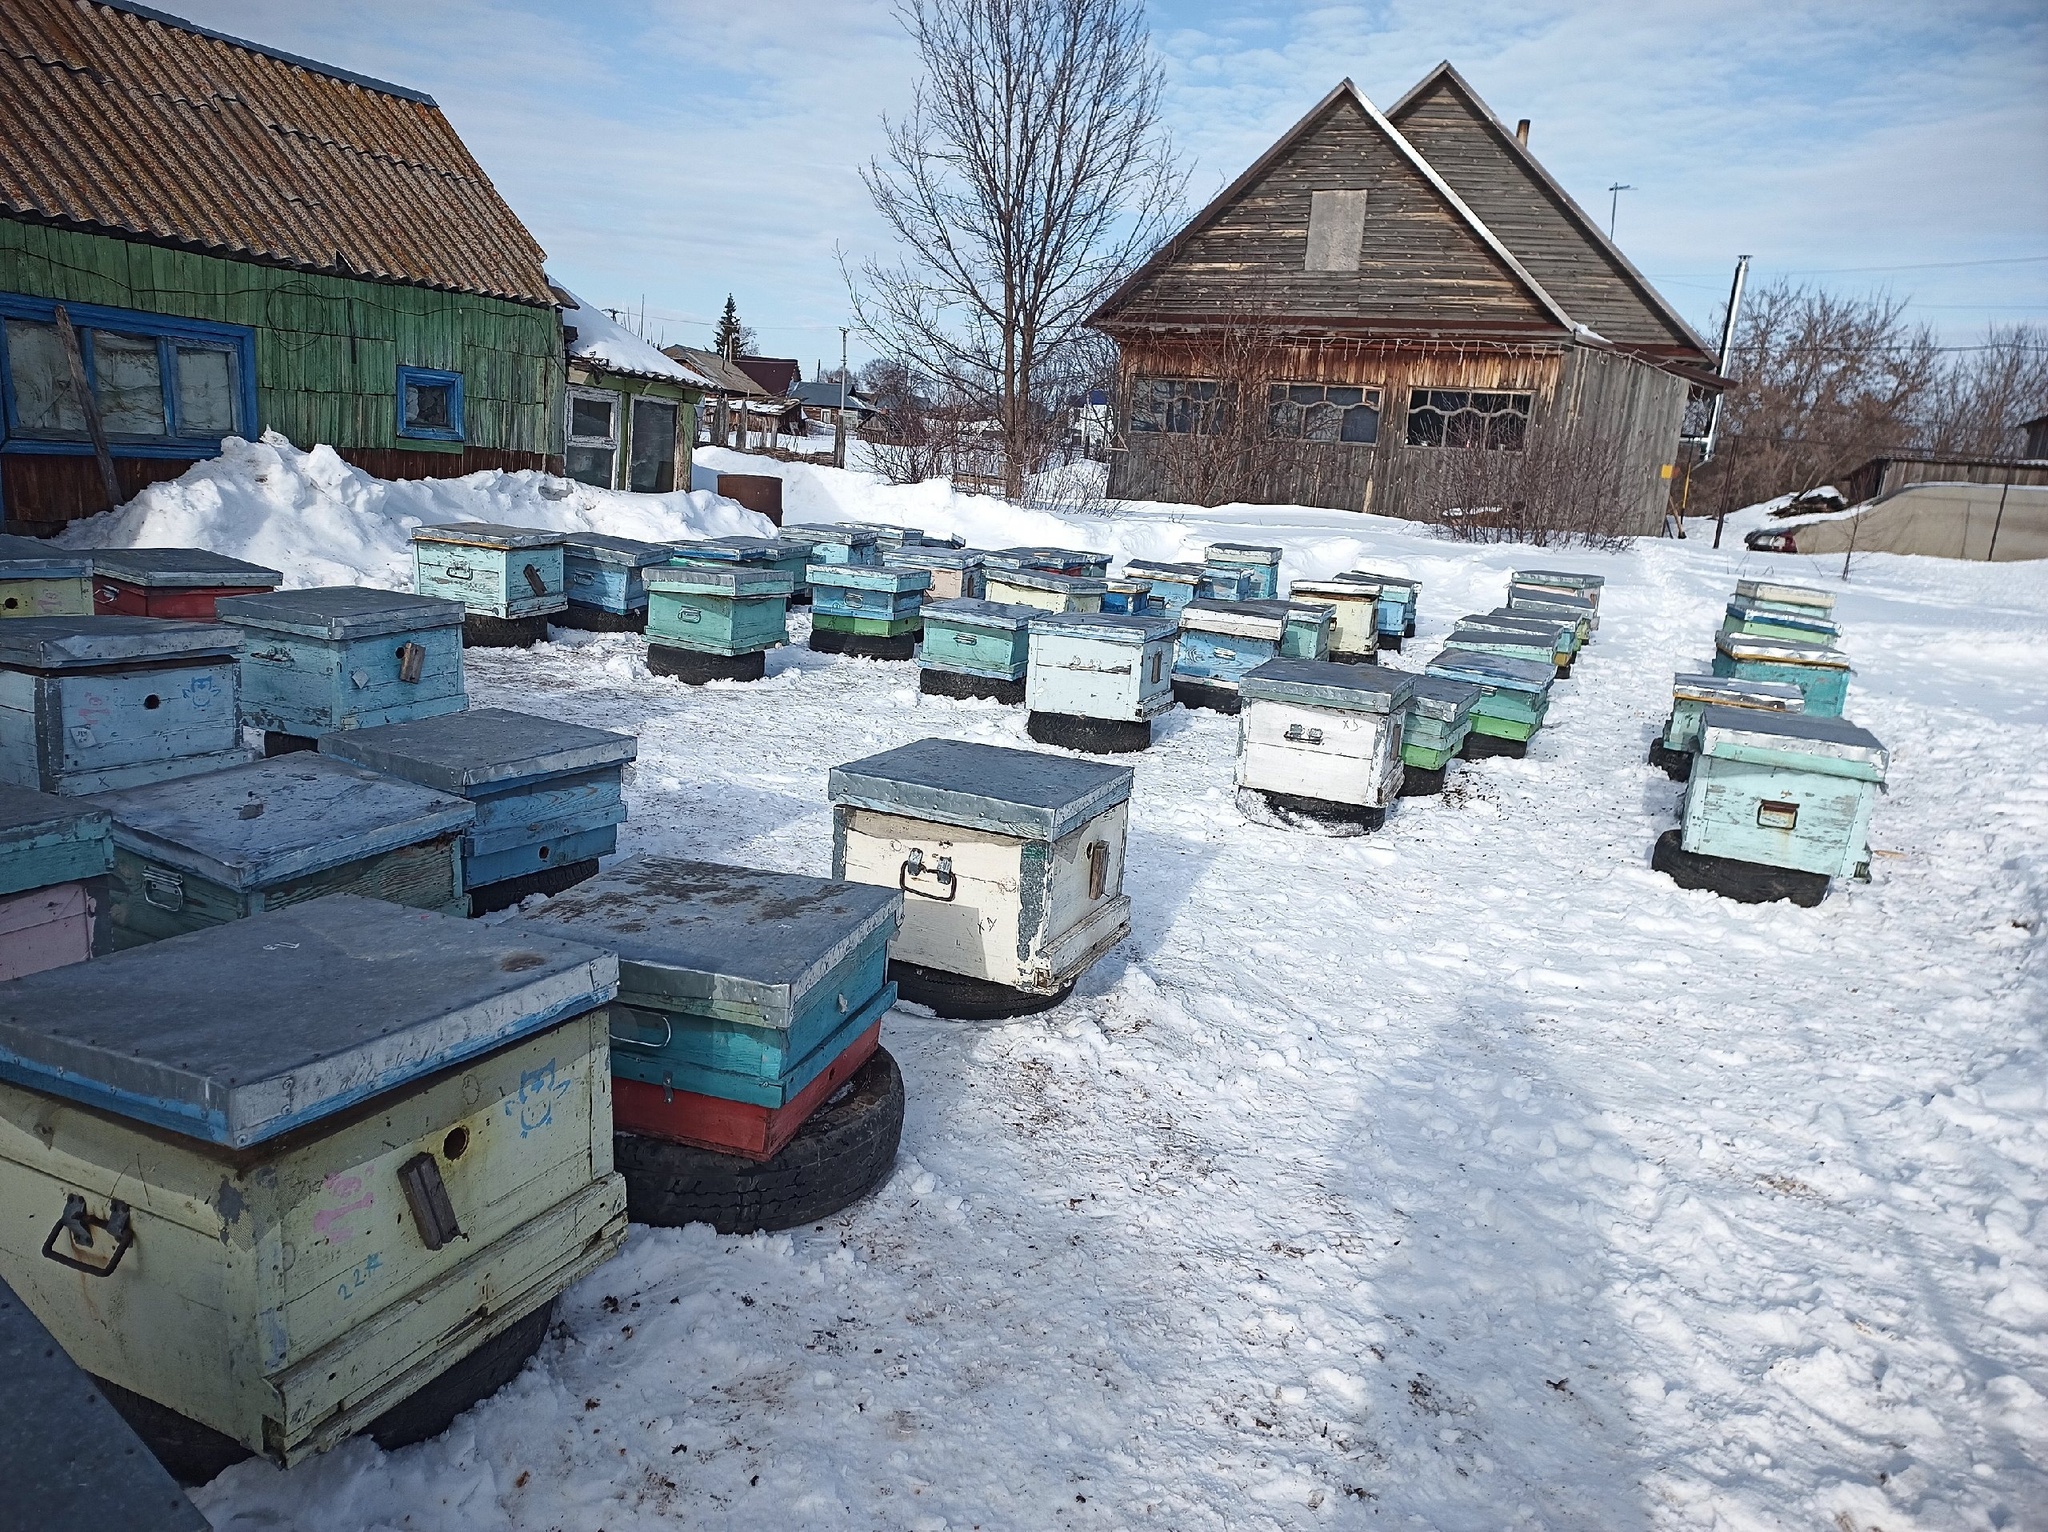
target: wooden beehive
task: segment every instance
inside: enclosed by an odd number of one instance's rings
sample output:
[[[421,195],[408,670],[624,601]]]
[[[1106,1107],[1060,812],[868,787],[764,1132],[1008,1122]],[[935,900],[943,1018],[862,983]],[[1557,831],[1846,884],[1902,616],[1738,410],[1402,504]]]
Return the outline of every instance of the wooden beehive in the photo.
[[[1820,589],[1765,580],[1745,579],[1737,581],[1735,596],[1752,603],[1759,608],[1831,622],[1836,601],[1834,594]]]
[[[1510,586],[1520,586],[1530,589],[1583,596],[1598,607],[1605,581],[1604,576],[1578,572],[1551,570],[1515,570],[1510,573]]]
[[[1723,632],[1757,637],[1782,638],[1811,643],[1833,644],[1839,636],[1839,628],[1832,620],[1812,609],[1769,604],[1738,595],[1728,601],[1721,627]]]
[[[626,819],[622,771],[638,754],[636,737],[497,708],[484,708],[409,723],[322,737],[321,752],[475,806],[461,837],[462,883],[472,915],[504,907],[534,892],[552,893],[596,874],[599,859],[616,851],[617,825]]]
[[[882,562],[885,567],[923,569],[931,574],[933,580],[926,600],[982,599],[984,595],[984,555],[974,550],[937,546],[905,546],[885,554]]]
[[[1105,579],[1111,555],[1092,551],[1044,547],[1016,547],[984,553],[985,566],[991,571],[1006,569],[1030,569],[1088,579]]]
[[[1178,627],[1176,618],[1093,613],[1045,614],[1030,621],[1026,702],[1029,709],[1027,732],[1040,742],[1097,752],[1144,749],[1150,742],[1152,720],[1174,707],[1172,664]]]
[[[1539,619],[1495,618],[1475,614],[1458,618],[1446,646],[1549,664],[1560,678],[1569,674],[1574,657],[1575,628],[1572,624],[1547,622]]]
[[[1202,566],[1194,563],[1170,563],[1133,559],[1126,562],[1124,573],[1125,578],[1144,581],[1150,588],[1150,599],[1164,613],[1175,614],[1190,601],[1203,598],[1206,594],[1207,577]]]
[[[923,607],[923,627],[919,646],[920,688],[925,694],[959,697],[983,697],[1011,704],[1024,702],[1028,657],[1030,619],[1041,614],[1038,608],[965,599],[932,602]]]
[[[238,715],[238,666],[242,632],[225,624],[132,617],[28,618],[0,625],[0,781],[47,792],[85,794],[208,772],[249,760]]]
[[[1867,865],[1869,823],[1879,787],[1885,779],[1889,754],[1871,733],[1838,717],[1816,717],[1710,706],[1705,710],[1685,800],[1681,846],[1689,853],[1832,877],[1853,874]]]
[[[1183,605],[1178,614],[1179,631],[1172,668],[1175,698],[1185,706],[1206,708],[1233,714],[1238,711],[1237,684],[1243,675],[1265,661],[1280,657],[1288,629],[1285,603],[1218,602],[1199,598]]]
[[[1502,655],[1448,647],[1432,658],[1425,670],[1430,674],[1475,685],[1482,693],[1472,708],[1471,727],[1463,752],[1468,756],[1497,753],[1518,756],[1525,754],[1527,741],[1539,730],[1546,714],[1556,669],[1546,662],[1511,658]]]
[[[1243,599],[1264,600],[1277,599],[1279,592],[1279,572],[1283,551],[1278,547],[1220,542],[1207,545],[1204,557],[1205,569],[1240,572],[1247,581]]]
[[[1106,578],[1070,575],[1030,567],[1002,568],[991,565],[985,571],[984,588],[987,599],[996,602],[1031,606],[1047,612],[1100,612],[1107,587]]]
[[[1242,703],[1236,779],[1239,787],[1264,794],[1275,806],[1324,818],[1323,806],[1371,811],[1358,821],[1375,828],[1403,786],[1404,715],[1414,692],[1414,677],[1375,666],[1282,658],[1266,662],[1245,675],[1238,684]]]
[[[1539,587],[1532,587],[1511,583],[1508,590],[1507,610],[1514,613],[1547,616],[1574,621],[1580,629],[1580,645],[1588,644],[1598,627],[1598,613],[1595,604],[1586,596]]]
[[[116,951],[174,937],[339,891],[445,913],[467,914],[459,841],[476,814],[466,801],[323,755],[299,752],[210,774],[97,795],[89,801],[113,819],[114,860],[108,891],[107,946]]]
[[[1106,578],[1101,610],[1122,615],[1142,615],[1163,613],[1163,605],[1154,601],[1151,581],[1126,576]]]
[[[638,857],[520,917],[517,925],[617,953],[620,990],[611,1010],[615,1126],[620,1130],[765,1160],[780,1152],[814,1109],[871,1056],[897,992],[887,976],[888,944],[900,925],[903,894],[873,886],[677,859]]]
[[[564,589],[568,603],[558,621],[565,626],[594,631],[644,631],[648,601],[644,573],[647,568],[671,562],[679,550],[675,546],[594,533],[569,533],[564,538]]]
[[[1803,714],[1814,717],[1841,717],[1852,672],[1847,655],[1831,646],[1785,639],[1764,638],[1720,632],[1716,636],[1716,650],[1711,669],[1715,676],[1788,683],[1799,688],[1804,700]]]
[[[1335,606],[1320,601],[1291,599],[1269,603],[1284,609],[1285,624],[1280,657],[1322,661],[1328,658],[1336,613]]]
[[[105,811],[89,804],[21,788],[0,786],[0,981],[87,959],[94,949],[97,924],[105,909],[106,879],[113,861],[111,822]]]
[[[1021,998],[1062,999],[1083,972],[1129,933],[1130,902],[1122,889],[1127,813],[1133,775],[1129,767],[952,740],[927,739],[831,770],[827,790],[834,809],[833,876],[906,893],[902,928],[892,947],[892,973],[906,997],[942,1009],[949,979],[965,979]]]
[[[521,929],[460,921],[344,894],[258,916],[173,942],[30,976],[0,991],[0,1273],[85,1369],[286,1464],[334,1445],[554,1298],[617,1250],[625,1235],[624,1184],[613,1172],[606,1003],[617,988],[612,954]]]
[[[922,622],[922,600],[933,584],[930,570],[880,566],[814,565],[808,573],[813,591],[810,647],[818,652],[851,654],[876,659],[908,659],[913,657]]]
[[[545,639],[546,617],[564,612],[568,602],[565,586],[565,533],[482,523],[459,523],[419,527],[413,534],[416,593],[460,601],[471,617],[464,634],[471,645],[525,645]]]
[[[1332,579],[1328,581],[1295,581],[1290,588],[1289,600],[1330,606],[1334,612],[1327,659],[1340,663],[1371,664],[1378,653],[1378,588],[1370,583]]]
[[[1376,614],[1380,647],[1396,653],[1401,649],[1406,638],[1414,634],[1420,590],[1419,582],[1401,576],[1362,570],[1339,573],[1334,579],[1376,586],[1378,593]]]
[[[1569,614],[1521,611],[1502,606],[1484,614],[1476,614],[1460,620],[1484,626],[1501,627],[1556,635],[1557,645],[1552,654],[1565,654],[1564,666],[1567,671],[1576,660],[1590,636],[1589,625]]]
[[[872,566],[880,563],[878,536],[872,527],[849,524],[804,524],[794,529],[813,541],[814,555],[810,562],[814,565],[843,565]]]
[[[217,599],[276,589],[284,579],[279,571],[205,550],[182,548],[100,548],[92,551],[94,609],[102,615],[140,616],[176,619],[212,620]]]
[[[758,654],[787,642],[787,606],[793,587],[788,576],[766,567],[677,562],[644,571],[650,603],[646,630],[651,647],[658,646],[730,657]]]
[[[1471,682],[1425,673],[1412,677],[1412,690],[1403,718],[1402,756],[1406,775],[1403,785],[1403,794],[1440,790],[1448,762],[1461,754],[1471,730],[1472,714],[1483,694],[1481,688]]]
[[[0,533],[0,618],[91,616],[94,611],[92,564],[89,553],[63,550],[34,538]]]
[[[459,711],[467,706],[462,643],[463,607],[439,598],[369,588],[327,587],[222,599],[218,619],[243,633],[239,675],[239,711],[243,725],[304,740],[337,730],[373,727]]]
[[[1673,707],[1659,741],[1668,751],[1689,753],[1698,748],[1702,717],[1707,708],[1716,707],[1796,714],[1804,711],[1804,697],[1798,688],[1789,684],[1683,672],[1673,675]]]

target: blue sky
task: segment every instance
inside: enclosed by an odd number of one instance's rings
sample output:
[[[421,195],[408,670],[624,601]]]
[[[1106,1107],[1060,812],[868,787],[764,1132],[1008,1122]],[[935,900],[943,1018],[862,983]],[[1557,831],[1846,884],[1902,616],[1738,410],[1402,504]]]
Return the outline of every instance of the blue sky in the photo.
[[[1681,312],[1703,325],[1718,305],[1737,254],[1752,253],[1758,278],[1788,273],[1849,291],[1890,287],[1952,343],[1969,344],[1989,322],[2048,322],[2048,5],[1970,0],[1721,0],[1716,3],[1387,0],[1365,4],[1187,0],[1152,5],[1152,27],[1169,76],[1168,123],[1194,167],[1189,200],[1199,206],[1345,75],[1384,108],[1441,59],[1450,58],[1503,119],[1532,118],[1532,149],[1575,197],[1605,218],[1611,183],[1623,182],[1617,239]],[[879,146],[881,113],[902,108],[916,63],[884,0],[788,0],[760,7],[682,0],[574,4],[535,0],[158,0],[197,22],[431,92],[550,255],[552,273],[599,306],[646,310],[650,335],[702,344],[728,290],[771,354],[834,360],[848,305],[832,254],[888,250],[856,170]]]

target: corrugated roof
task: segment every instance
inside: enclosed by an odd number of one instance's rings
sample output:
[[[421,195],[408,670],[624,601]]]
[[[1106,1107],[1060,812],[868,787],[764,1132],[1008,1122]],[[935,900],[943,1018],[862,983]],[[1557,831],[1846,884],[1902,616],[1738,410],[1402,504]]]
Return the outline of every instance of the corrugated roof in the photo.
[[[213,33],[143,7],[81,0],[6,0],[0,7],[0,114],[11,130],[0,138],[0,212],[291,267],[552,305],[540,247],[498,193],[431,98]]]

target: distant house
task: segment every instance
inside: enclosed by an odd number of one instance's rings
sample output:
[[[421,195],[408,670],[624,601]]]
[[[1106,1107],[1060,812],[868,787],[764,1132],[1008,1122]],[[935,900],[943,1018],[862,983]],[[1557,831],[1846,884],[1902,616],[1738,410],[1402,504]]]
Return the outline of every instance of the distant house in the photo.
[[[2023,455],[2028,460],[2048,460],[2048,413],[2022,423],[2021,430],[2026,434]]]
[[[1440,65],[1386,114],[1344,80],[1101,305],[1090,322],[1119,342],[1121,408],[1108,492],[1121,498],[1171,498],[1173,437],[1215,433],[1221,394],[1242,389],[1289,449],[1259,498],[1403,515],[1423,472],[1450,454],[1585,449],[1618,463],[1627,522],[1646,531],[1660,526],[1689,391],[1717,385],[1710,350],[1528,151],[1525,128],[1507,129],[1450,65]]]
[[[595,487],[657,493],[689,488],[695,413],[703,397],[717,386],[709,378],[675,360],[559,285],[553,289],[561,304],[566,370],[563,459],[567,476]]]
[[[740,356],[733,358],[733,365],[750,377],[768,394],[785,399],[794,398],[797,387],[802,381],[800,362],[794,359]]]
[[[206,30],[119,0],[9,0],[0,11],[0,93],[11,128],[0,140],[0,372],[6,383],[0,433],[0,500],[7,530],[47,534],[219,451],[222,438],[277,430],[302,447],[325,443],[381,477],[443,477],[489,468],[557,468],[564,369],[559,320],[537,246],[429,96]]]
[[[877,413],[875,407],[852,382],[843,385],[835,380],[796,384],[795,396],[809,420],[830,426],[835,415],[843,410],[848,417],[849,430],[865,424]]]
[[[801,405],[794,399],[780,395],[758,381],[736,361],[727,359],[713,351],[677,345],[664,348],[664,354],[708,378],[715,386],[708,392],[707,435],[712,445],[724,446],[729,432],[735,445],[759,435],[801,434]]]
[[[1842,495],[1849,506],[1888,499],[1915,484],[1972,484],[1995,487],[2010,484],[2048,487],[2048,454],[2028,450],[2022,458],[2005,458],[1906,453],[1889,454],[1868,460],[1840,481]]]

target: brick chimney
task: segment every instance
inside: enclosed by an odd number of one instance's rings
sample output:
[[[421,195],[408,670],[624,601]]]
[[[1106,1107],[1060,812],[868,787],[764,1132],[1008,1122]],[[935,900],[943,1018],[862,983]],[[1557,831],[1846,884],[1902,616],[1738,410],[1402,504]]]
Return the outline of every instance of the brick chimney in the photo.
[[[1520,119],[1516,125],[1515,136],[1518,143],[1526,148],[1528,144],[1531,124],[1530,119]]]

